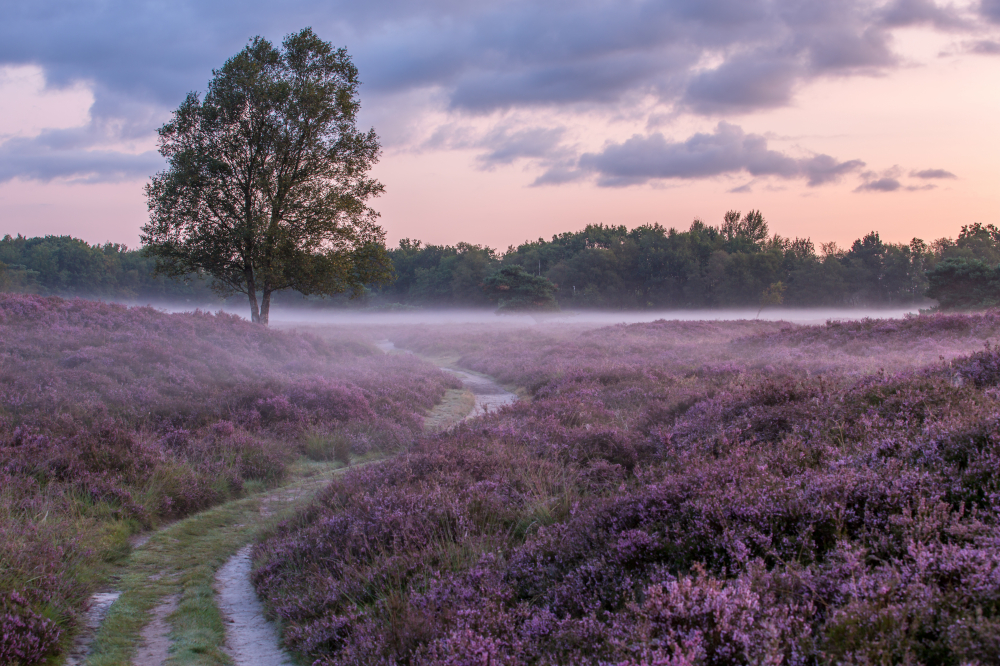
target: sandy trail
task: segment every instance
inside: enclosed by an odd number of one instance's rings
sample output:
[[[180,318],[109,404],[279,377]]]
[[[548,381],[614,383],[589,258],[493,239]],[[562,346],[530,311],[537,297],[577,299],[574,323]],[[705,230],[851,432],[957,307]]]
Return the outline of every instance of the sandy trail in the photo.
[[[217,572],[216,581],[219,607],[227,623],[227,652],[237,666],[284,666],[293,664],[289,655],[280,648],[280,636],[275,626],[266,619],[264,608],[250,581],[252,563],[250,558],[251,546],[245,546]],[[458,376],[466,388],[472,392],[475,398],[475,407],[465,418],[472,418],[512,403],[518,399],[516,395],[504,389],[490,378],[463,371],[441,368]],[[391,341],[383,341],[376,344],[386,353],[397,350]],[[266,501],[261,510],[263,517],[270,514]],[[278,501],[288,501],[287,497],[274,497]]]
[[[168,616],[176,610],[179,602],[179,595],[172,595],[167,598],[152,611],[153,620],[144,627],[141,635],[143,642],[132,661],[133,666],[162,666],[169,656],[169,650],[171,643],[169,636],[170,626],[167,620]]]
[[[294,662],[280,647],[280,638],[276,627],[266,619],[264,606],[258,598],[250,581],[251,565],[250,553],[252,546],[248,545],[243,548],[220,569],[216,577],[219,607],[227,624],[226,650],[236,666],[291,666]]]
[[[464,386],[472,392],[475,398],[475,406],[465,419],[470,419],[492,411],[495,411],[518,400],[516,395],[504,389],[492,379],[464,371],[454,370],[446,370],[458,376]]]
[[[465,387],[472,392],[475,398],[475,407],[465,418],[470,419],[511,404],[517,401],[518,397],[500,386],[496,381],[489,377],[465,371],[446,368],[441,369],[459,377]],[[376,341],[376,346],[384,352],[389,353],[394,351],[406,353],[413,353],[408,350],[397,348],[394,343],[388,340]]]
[[[97,630],[114,601],[120,596],[121,592],[105,592],[92,595],[89,608],[86,614],[84,624],[77,636],[65,662],[65,666],[81,666],[85,661]]]

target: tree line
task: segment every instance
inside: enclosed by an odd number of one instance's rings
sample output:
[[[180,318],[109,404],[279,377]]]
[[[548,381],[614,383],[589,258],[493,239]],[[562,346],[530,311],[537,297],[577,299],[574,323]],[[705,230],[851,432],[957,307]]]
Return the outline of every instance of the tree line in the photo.
[[[875,230],[842,249],[834,243],[815,244],[808,238],[786,238],[769,232],[765,217],[756,210],[743,214],[730,210],[717,227],[696,219],[685,232],[655,224],[630,229],[620,225],[589,225],[580,231],[564,233],[511,247],[502,255],[487,247],[462,243],[452,246],[426,245],[406,238],[389,253],[398,276],[394,283],[371,294],[374,300],[418,306],[479,306],[489,304],[489,295],[477,287],[503,266],[515,265],[552,282],[561,308],[641,309],[755,307],[779,294],[781,303],[790,306],[875,306],[923,304],[935,297],[946,307],[979,307],[995,305],[1000,295],[1000,233],[994,225],[964,225],[957,239],[941,238],[929,243],[916,237],[907,244],[884,242]],[[979,281],[970,293],[969,277]]]
[[[962,227],[958,237],[898,244],[886,242],[874,231],[855,241],[849,248],[771,234],[759,210],[744,215],[730,211],[716,227],[696,219],[685,232],[655,224],[629,229],[623,226],[596,225],[511,247],[503,253],[478,244],[434,245],[406,238],[387,253],[396,279],[384,286],[368,285],[357,300],[344,296],[322,299],[283,292],[276,297],[281,304],[377,307],[487,307],[498,303],[497,277],[503,267],[520,267],[520,273],[546,279],[532,287],[553,295],[562,309],[638,309],[756,307],[776,292],[787,306],[882,306],[923,304],[934,297],[946,308],[974,308],[1000,305],[1000,229],[992,225],[973,224]],[[156,273],[156,259],[116,243],[92,244],[69,236],[7,237],[0,240],[0,290],[141,302],[221,303],[208,278],[193,272],[174,280]]]
[[[26,237],[19,234],[15,238],[7,234],[0,242],[0,290],[128,302],[188,302],[199,304],[219,301],[209,288],[209,281],[195,273],[187,276],[187,280],[175,280],[155,273],[156,260],[140,250],[130,250],[123,244],[114,243],[94,244],[69,236]]]

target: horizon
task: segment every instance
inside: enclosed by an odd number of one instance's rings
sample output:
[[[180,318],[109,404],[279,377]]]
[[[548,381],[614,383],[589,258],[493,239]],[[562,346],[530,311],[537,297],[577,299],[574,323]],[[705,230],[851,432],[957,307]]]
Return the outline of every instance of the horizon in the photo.
[[[992,222],[1000,213],[994,156],[1000,151],[1000,93],[987,83],[1000,75],[1000,2],[988,0],[944,4],[926,0],[777,2],[590,2],[540,7],[531,3],[324,5],[307,0],[279,10],[262,4],[234,18],[221,3],[97,8],[59,3],[5,17],[0,32],[0,235],[70,235],[92,243],[115,242],[137,248],[139,227],[148,219],[142,187],[164,164],[155,150],[156,130],[190,91],[204,91],[212,72],[259,34],[273,41],[310,24],[321,38],[348,49],[363,81],[359,127],[375,127],[384,153],[373,174],[386,185],[386,195],[374,201],[390,247],[407,237],[442,246],[466,242],[498,249],[596,224],[635,226],[655,223],[685,231],[695,217],[717,226],[726,210],[760,209],[774,234],[847,245],[872,230],[893,244],[955,236],[963,225]]]

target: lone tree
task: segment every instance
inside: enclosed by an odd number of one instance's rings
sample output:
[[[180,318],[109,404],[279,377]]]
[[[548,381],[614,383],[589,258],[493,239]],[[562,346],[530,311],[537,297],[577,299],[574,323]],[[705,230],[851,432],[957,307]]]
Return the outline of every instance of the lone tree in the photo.
[[[554,296],[555,286],[548,278],[531,274],[519,265],[509,265],[501,268],[495,273],[484,279],[483,288],[489,298],[498,302],[498,314],[559,311],[559,307]]]
[[[764,308],[771,305],[783,305],[784,292],[788,289],[780,280],[772,284],[762,292],[759,302],[759,309],[755,317],[757,319]]]
[[[272,292],[289,288],[305,294],[360,294],[365,284],[386,284],[393,274],[384,243],[384,232],[376,222],[379,215],[366,202],[382,192],[384,186],[368,175],[381,150],[373,128],[366,133],[356,129],[358,73],[345,49],[335,49],[307,28],[285,38],[280,49],[258,36],[214,73],[203,100],[191,92],[159,132],[159,149],[170,165],[145,187],[151,219],[142,229],[141,238],[147,253],[157,258],[159,271],[178,278],[196,272],[213,276],[215,289],[222,294],[242,293],[248,295],[252,320],[267,325]]]

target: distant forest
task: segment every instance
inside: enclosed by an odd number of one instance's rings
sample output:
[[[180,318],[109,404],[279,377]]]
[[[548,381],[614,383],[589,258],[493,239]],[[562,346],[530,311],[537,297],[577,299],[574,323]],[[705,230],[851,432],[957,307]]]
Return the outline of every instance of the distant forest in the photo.
[[[485,307],[492,305],[482,287],[485,279],[504,265],[517,265],[554,283],[556,300],[563,309],[650,309],[732,307],[756,307],[778,282],[786,306],[874,306],[926,304],[928,295],[957,306],[972,307],[998,304],[992,294],[1000,294],[1000,231],[992,225],[973,224],[963,227],[957,239],[942,238],[929,243],[915,238],[908,244],[885,243],[874,230],[845,249],[828,242],[817,247],[810,239],[792,239],[770,234],[764,217],[756,210],[743,215],[730,211],[718,227],[695,220],[686,232],[656,224],[637,227],[595,225],[509,248],[503,253],[476,244],[428,245],[406,238],[390,251],[397,279],[387,287],[369,290],[359,299],[307,299],[296,294],[282,294],[276,303],[379,308],[436,307]],[[0,290],[144,303],[175,302],[208,306],[221,303],[207,280],[192,274],[186,282],[155,275],[155,260],[119,244],[92,245],[69,236],[7,237],[0,240]]]

